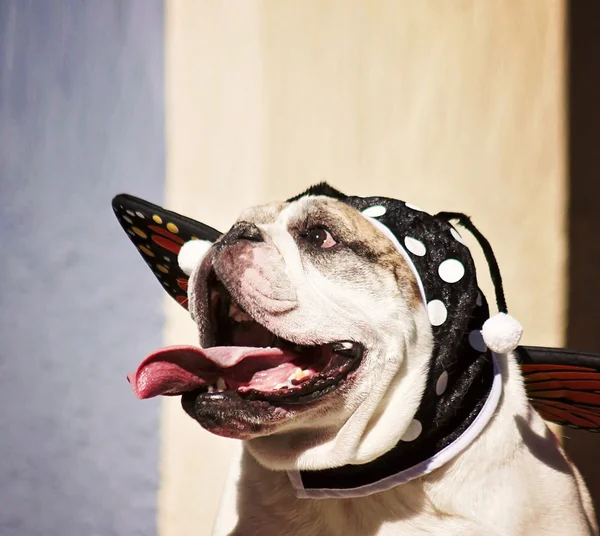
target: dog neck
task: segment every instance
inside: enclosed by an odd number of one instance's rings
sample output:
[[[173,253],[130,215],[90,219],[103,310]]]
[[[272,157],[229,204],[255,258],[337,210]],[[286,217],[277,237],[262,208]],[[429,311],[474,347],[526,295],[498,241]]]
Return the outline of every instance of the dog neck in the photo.
[[[427,391],[415,416],[417,423],[432,423],[412,440],[401,439],[393,448],[376,459],[367,463],[315,471],[288,471],[289,478],[298,498],[355,498],[382,492],[428,474],[447,463],[466,449],[485,428],[494,414],[501,396],[502,382],[495,355],[488,351],[473,359],[470,355],[458,360],[466,365],[460,374],[453,374],[453,384],[447,386],[445,396],[441,398]]]

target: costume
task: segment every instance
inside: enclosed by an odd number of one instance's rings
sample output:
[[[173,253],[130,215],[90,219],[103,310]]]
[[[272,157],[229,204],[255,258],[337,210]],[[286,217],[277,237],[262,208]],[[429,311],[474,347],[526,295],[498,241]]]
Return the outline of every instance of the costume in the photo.
[[[410,203],[388,198],[347,196],[325,184],[318,184],[288,201],[294,201],[308,195],[323,195],[334,198],[353,207],[389,238],[403,256],[417,280],[421,297],[427,308],[434,341],[424,393],[419,407],[406,433],[393,449],[369,463],[319,471],[289,472],[290,479],[299,497],[350,497],[379,492],[435,470],[465,449],[485,427],[493,415],[501,396],[502,382],[497,363],[507,353],[515,351],[523,372],[531,403],[546,420],[563,425],[597,431],[600,427],[600,357],[566,350],[518,346],[522,331],[520,324],[507,313],[500,272],[490,244],[464,214],[443,212],[433,216]],[[120,223],[166,291],[183,306],[187,307],[187,278],[212,243],[221,237],[221,233],[201,223],[128,195],[118,195],[112,203]],[[472,233],[484,251],[494,283],[498,313],[490,317],[487,301],[477,284],[476,269],[469,250],[451,221],[455,221]]]

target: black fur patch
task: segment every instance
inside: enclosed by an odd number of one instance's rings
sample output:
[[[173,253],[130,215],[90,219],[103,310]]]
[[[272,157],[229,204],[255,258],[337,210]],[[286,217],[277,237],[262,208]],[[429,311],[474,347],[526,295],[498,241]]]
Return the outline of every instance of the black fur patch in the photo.
[[[342,201],[346,200],[348,196],[347,196],[338,190],[334,188],[325,182],[321,182],[308,188],[307,190],[287,200],[287,202],[293,202],[298,200],[303,197],[308,196],[325,196],[334,198]]]

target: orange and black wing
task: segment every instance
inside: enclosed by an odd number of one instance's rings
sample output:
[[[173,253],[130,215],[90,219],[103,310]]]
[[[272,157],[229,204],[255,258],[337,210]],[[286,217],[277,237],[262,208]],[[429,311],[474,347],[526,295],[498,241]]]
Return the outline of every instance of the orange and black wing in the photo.
[[[562,349],[535,347],[518,347],[518,354],[528,396],[531,403],[545,420],[561,425],[591,431],[600,431],[600,356],[594,354]]]
[[[181,305],[186,308],[188,304],[187,295],[188,276],[180,269],[177,260],[178,253],[184,243],[190,240],[198,239],[213,242],[220,237],[221,233],[211,227],[133,196],[122,194],[114,198],[112,204],[117,219],[143,258],[165,290]]]

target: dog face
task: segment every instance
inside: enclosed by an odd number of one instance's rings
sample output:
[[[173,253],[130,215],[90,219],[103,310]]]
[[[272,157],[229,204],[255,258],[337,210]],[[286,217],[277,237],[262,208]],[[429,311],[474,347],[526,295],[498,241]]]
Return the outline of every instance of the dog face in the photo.
[[[248,448],[261,463],[273,469],[317,469],[372,459],[389,449],[400,439],[417,408],[422,394],[432,343],[431,330],[415,276],[394,244],[365,217],[349,205],[325,196],[308,196],[289,203],[260,206],[245,211],[234,226],[211,249],[189,279],[190,310],[198,326],[201,346],[215,352],[230,353],[230,362],[214,383],[184,394],[181,401],[187,413],[212,433],[246,440]]]

